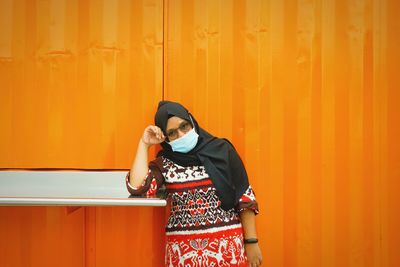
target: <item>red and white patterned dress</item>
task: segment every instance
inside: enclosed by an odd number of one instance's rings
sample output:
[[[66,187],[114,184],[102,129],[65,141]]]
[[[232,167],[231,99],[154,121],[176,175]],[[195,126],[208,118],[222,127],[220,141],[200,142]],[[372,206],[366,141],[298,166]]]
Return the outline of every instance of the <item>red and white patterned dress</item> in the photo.
[[[139,195],[154,196],[159,188],[165,185],[167,194],[167,198],[171,205],[171,212],[166,227],[166,237],[165,266],[208,266],[248,266],[247,260],[243,243],[243,231],[238,213],[245,209],[252,209],[257,215],[258,207],[253,190],[250,185],[241,198],[237,207],[227,211],[223,210],[212,181],[205,170],[204,166],[195,166],[183,167],[164,157],[160,157],[153,161],[159,168],[150,168],[149,172],[142,185],[138,188],[133,188],[129,183],[129,171],[126,177],[126,184],[129,192],[133,195]],[[160,174],[158,169],[162,170]]]

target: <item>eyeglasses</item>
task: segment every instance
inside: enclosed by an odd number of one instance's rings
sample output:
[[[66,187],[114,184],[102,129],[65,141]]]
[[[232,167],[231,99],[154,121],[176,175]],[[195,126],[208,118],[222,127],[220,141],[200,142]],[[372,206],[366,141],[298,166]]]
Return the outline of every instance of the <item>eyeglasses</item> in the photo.
[[[179,127],[175,129],[171,129],[167,130],[167,136],[170,141],[174,139],[178,138],[179,134],[178,135],[178,130],[179,130],[184,133],[187,133],[192,128],[190,123],[186,121],[183,121],[179,126]]]

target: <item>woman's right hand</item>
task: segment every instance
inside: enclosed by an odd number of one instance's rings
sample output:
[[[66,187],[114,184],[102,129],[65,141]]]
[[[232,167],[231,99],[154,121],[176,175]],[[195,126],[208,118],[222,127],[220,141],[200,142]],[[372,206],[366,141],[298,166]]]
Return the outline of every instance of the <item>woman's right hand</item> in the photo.
[[[151,125],[150,125],[145,128],[142,138],[142,142],[143,141],[145,145],[150,146],[156,144],[162,143],[165,139],[165,137],[162,131],[159,127]]]

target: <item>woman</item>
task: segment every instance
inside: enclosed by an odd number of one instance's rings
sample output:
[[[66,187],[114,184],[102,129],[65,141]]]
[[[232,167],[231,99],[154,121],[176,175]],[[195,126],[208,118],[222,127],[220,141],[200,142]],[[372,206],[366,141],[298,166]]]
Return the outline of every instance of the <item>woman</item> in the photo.
[[[261,266],[262,257],[257,238],[254,218],[258,211],[258,207],[253,190],[249,184],[245,168],[239,156],[233,146],[228,140],[214,137],[200,127],[194,117],[181,104],[168,101],[160,101],[155,117],[155,126],[150,125],[146,128],[140,141],[132,168],[126,177],[126,184],[129,191],[132,195],[154,195],[165,186],[171,205],[171,211],[166,227],[166,243],[165,260],[166,266]],[[148,164],[148,147],[156,144],[161,144],[162,148],[155,159]]]

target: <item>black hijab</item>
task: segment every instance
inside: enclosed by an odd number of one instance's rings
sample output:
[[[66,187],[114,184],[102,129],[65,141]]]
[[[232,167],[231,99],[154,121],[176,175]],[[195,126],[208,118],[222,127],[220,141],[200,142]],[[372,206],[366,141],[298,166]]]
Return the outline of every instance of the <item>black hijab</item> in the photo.
[[[213,136],[200,127],[195,119],[184,106],[178,103],[169,101],[160,101],[158,107],[155,117],[155,125],[160,127],[166,137],[166,132],[167,122],[170,117],[176,116],[189,122],[193,122],[195,130],[199,136],[198,142],[194,148],[187,153],[173,152],[170,145],[166,142],[161,143],[162,149],[157,156],[163,156],[182,166],[203,165],[217,190],[217,194],[221,201],[221,207],[226,210],[233,208],[237,205],[240,198],[249,186],[247,174],[243,163],[233,145],[226,138],[218,138]]]

